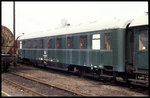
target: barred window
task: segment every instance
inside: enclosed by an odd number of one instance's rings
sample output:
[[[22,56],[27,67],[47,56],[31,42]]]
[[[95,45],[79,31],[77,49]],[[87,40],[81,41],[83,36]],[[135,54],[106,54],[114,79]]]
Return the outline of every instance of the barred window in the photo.
[[[37,48],[37,40],[34,40],[33,44],[33,48]]]
[[[52,48],[52,39],[49,39],[48,42],[48,48]]]
[[[69,49],[73,49],[73,37],[68,37],[67,40],[67,48]]]
[[[40,48],[43,48],[43,39],[41,39],[40,42]]]
[[[61,38],[57,38],[56,41],[56,49],[60,49],[61,47]]]
[[[80,36],[80,49],[87,49],[87,36]]]
[[[148,29],[140,31],[139,38],[139,50],[148,50]]]
[[[106,33],[104,36],[104,42],[105,46],[103,47],[107,50],[110,50],[110,33]]]
[[[31,48],[31,40],[28,40],[28,48]]]

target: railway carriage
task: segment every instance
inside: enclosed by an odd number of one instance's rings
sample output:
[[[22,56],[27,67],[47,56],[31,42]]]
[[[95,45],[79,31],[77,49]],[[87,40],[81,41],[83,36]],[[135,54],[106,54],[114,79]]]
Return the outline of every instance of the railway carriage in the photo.
[[[149,66],[148,68],[148,16],[144,15],[142,19],[128,20],[130,19],[116,20],[108,20],[103,22],[77,26],[70,26],[62,28],[55,30],[51,30],[34,34],[27,35],[22,37],[18,40],[19,46],[18,44],[19,57],[28,60],[37,65],[52,66],[66,69],[70,71],[79,71],[81,75],[84,71],[84,73],[96,73],[101,76],[108,76],[112,77],[116,80],[116,77],[122,77],[125,81],[130,79],[135,80],[142,74],[147,80]]]

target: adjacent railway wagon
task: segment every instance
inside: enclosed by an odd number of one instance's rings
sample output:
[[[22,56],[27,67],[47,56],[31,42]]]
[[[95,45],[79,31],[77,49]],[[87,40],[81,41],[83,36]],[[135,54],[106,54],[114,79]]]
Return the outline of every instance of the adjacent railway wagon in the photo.
[[[98,22],[86,25],[74,26],[70,26],[54,30],[51,30],[44,32],[35,33],[23,36],[18,42],[19,43],[18,48],[19,53],[19,57],[30,61],[37,65],[54,66],[62,68],[66,68],[70,71],[78,71],[82,74],[83,73],[96,73],[100,76],[111,76],[115,79],[117,77],[121,77],[125,80],[134,80],[139,82],[144,81],[148,81],[148,74],[149,70],[148,61],[148,18],[147,14],[140,17],[132,20],[127,19],[119,20],[111,20],[103,21],[99,23]]]
[[[17,57],[15,56],[13,48],[14,48],[14,36],[10,30],[6,27],[4,26],[0,26],[2,27],[1,30],[1,70],[2,72],[7,71],[10,65],[16,65],[17,59]]]

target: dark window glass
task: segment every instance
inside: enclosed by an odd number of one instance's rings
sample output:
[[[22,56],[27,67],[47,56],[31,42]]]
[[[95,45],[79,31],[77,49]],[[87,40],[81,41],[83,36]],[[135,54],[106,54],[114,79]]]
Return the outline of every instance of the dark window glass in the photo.
[[[106,33],[104,36],[104,40],[105,48],[106,50],[110,50],[110,33]]]
[[[73,49],[73,37],[68,37],[67,40],[67,48],[69,49]]]
[[[87,49],[87,36],[80,36],[80,49]]]
[[[61,38],[57,38],[56,43],[56,49],[61,49]]]
[[[49,39],[48,42],[48,48],[52,48],[52,39]]]

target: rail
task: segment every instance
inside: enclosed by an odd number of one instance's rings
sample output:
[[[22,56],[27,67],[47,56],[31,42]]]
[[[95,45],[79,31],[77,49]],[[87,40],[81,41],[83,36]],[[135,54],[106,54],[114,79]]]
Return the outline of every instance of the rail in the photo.
[[[9,73],[11,74],[22,77],[26,79],[40,83],[46,85],[51,86],[55,88],[56,88],[69,92],[73,93],[77,95],[82,96],[84,97],[89,96],[89,95],[78,92],[77,92],[73,90],[68,89],[63,87],[58,86],[51,83],[46,82],[46,81],[35,78],[31,76],[27,76],[19,74],[12,72]]]
[[[37,95],[40,96],[46,96],[46,95],[38,93],[38,92],[31,90],[31,89],[24,86],[16,83],[11,80],[7,79],[3,77],[2,76],[2,80],[6,81],[12,84],[21,88],[23,88],[28,91],[32,92],[32,93]]]

